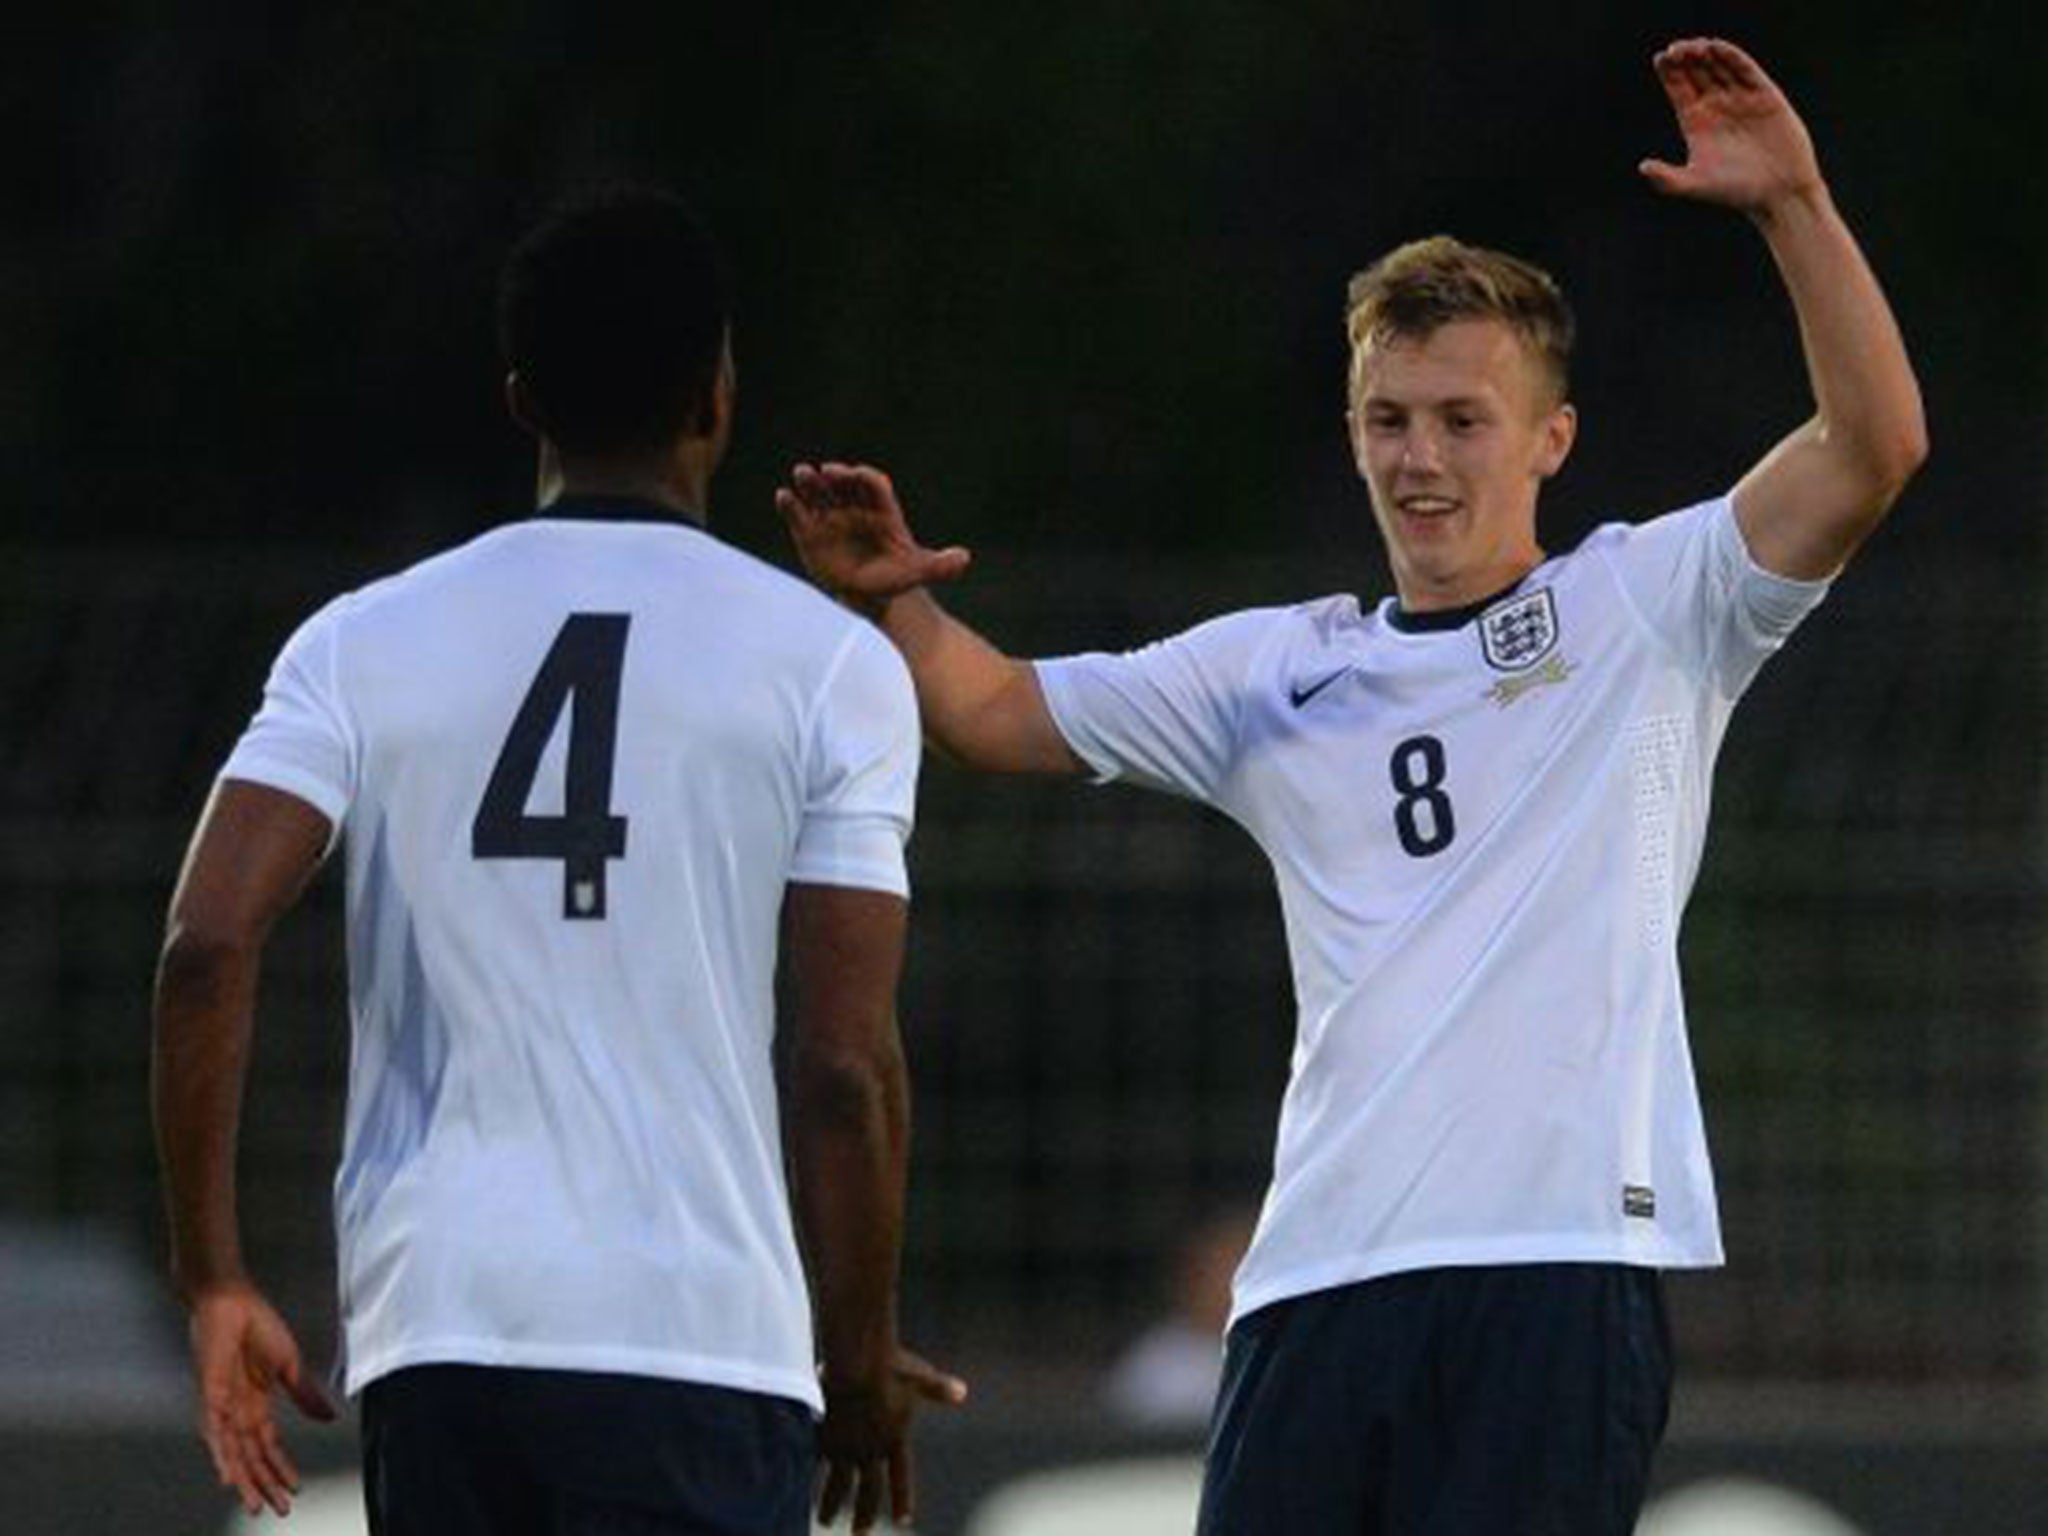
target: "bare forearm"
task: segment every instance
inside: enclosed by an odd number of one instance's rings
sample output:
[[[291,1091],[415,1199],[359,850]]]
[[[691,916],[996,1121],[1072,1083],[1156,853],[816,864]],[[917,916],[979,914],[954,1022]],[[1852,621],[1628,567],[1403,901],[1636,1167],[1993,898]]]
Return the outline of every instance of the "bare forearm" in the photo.
[[[170,1233],[172,1281],[180,1296],[189,1299],[200,1289],[243,1276],[235,1193],[235,1156],[240,1106],[248,1054],[258,964],[253,952],[201,943],[175,932],[165,946],[156,981],[152,1062],[152,1105],[157,1149]]]
[[[1796,314],[1817,411],[1815,427],[1825,445],[1865,475],[1887,502],[1926,456],[1926,431],[1920,392],[1897,324],[1875,275],[1823,184],[1818,181],[1752,212],[1786,285]]]
[[[1740,210],[1754,220],[1771,252],[1795,309],[1816,409],[1744,476],[1734,490],[1734,509],[1753,558],[1766,569],[1797,580],[1832,577],[1881,519],[1926,454],[1926,432],[1919,392],[1899,330],[1874,274],[1838,211],[1824,182],[1811,137],[1782,90],[1753,58],[1725,39],[1678,39],[1657,53],[1654,65],[1686,142],[1684,165],[1648,158],[1640,168],[1654,186],[1669,194]]]
[[[934,745],[967,768],[995,772],[1073,774],[1083,768],[1053,724],[1031,664],[1008,656],[946,610],[922,587],[895,597],[874,616],[904,657],[915,683],[925,732]]]
[[[811,1272],[820,1354],[828,1385],[857,1387],[874,1382],[889,1369],[896,1342],[896,1292],[903,1217],[909,1124],[907,1081],[900,1052],[892,1050],[867,1058],[808,1059],[800,1052],[790,1064],[786,1107],[796,1223]]]

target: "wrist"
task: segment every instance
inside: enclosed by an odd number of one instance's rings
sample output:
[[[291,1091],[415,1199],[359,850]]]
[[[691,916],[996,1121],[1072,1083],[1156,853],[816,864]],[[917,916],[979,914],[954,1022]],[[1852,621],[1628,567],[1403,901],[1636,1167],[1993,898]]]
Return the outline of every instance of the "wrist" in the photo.
[[[171,1283],[174,1296],[187,1311],[196,1312],[208,1302],[223,1296],[255,1290],[254,1281],[238,1265],[233,1267],[209,1268],[203,1271],[172,1271]]]
[[[881,1360],[841,1365],[828,1364],[821,1367],[819,1373],[820,1389],[829,1400],[854,1401],[882,1396],[886,1390],[891,1369],[887,1358]]]
[[[893,1373],[897,1352],[894,1326],[892,1322],[884,1326],[820,1340],[823,1345],[818,1372],[821,1388],[830,1396],[853,1397],[881,1391]]]
[[[847,589],[833,590],[830,595],[844,607],[879,627],[885,624],[891,609],[905,595],[899,592],[880,594],[862,593]]]
[[[1788,222],[1826,215],[1832,211],[1831,198],[1825,183],[1816,172],[1811,179],[1789,184],[1745,210],[1752,220],[1766,233]]]
[[[173,1252],[168,1277],[171,1290],[178,1301],[190,1311],[210,1297],[231,1291],[254,1288],[254,1283],[244,1266],[238,1244],[222,1244],[204,1252]]]

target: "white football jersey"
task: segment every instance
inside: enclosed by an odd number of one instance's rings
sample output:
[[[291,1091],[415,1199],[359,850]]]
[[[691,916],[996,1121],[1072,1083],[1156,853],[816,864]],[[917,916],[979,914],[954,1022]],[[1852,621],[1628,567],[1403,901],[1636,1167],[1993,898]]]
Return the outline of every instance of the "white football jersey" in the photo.
[[[1706,835],[1712,765],[1734,702],[1827,586],[1767,574],[1751,560],[1726,498],[1637,525],[1608,524],[1476,612],[1405,615],[1390,598],[1368,613],[1348,596],[1228,616],[1125,656],[1089,655],[1038,664],[1051,714],[1075,751],[1102,779],[1123,778],[1216,805],[1258,839],[1278,875],[1299,1016],[1271,1186],[1234,1294],[1236,1317],[1288,1296],[1418,1267],[1549,1261],[1609,1261],[1657,1267],[1710,1266],[1722,1258],[1713,1184],[1685,1030],[1675,938]]]
[[[283,789],[321,810],[345,837],[352,1047],[344,1152],[333,1193],[349,1391],[409,1363],[454,1362],[624,1372],[774,1393],[818,1407],[809,1305],[785,1184],[771,1049],[780,904],[791,881],[902,893],[921,738],[907,669],[879,633],[804,585],[685,524],[542,517],[505,527],[327,605],[278,657],[260,710],[221,774]]]

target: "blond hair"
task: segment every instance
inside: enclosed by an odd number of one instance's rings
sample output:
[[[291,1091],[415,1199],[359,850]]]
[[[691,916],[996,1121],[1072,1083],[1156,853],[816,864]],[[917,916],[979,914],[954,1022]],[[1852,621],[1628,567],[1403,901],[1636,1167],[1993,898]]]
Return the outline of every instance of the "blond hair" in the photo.
[[[1439,235],[1401,245],[1350,279],[1345,322],[1353,355],[1352,378],[1355,393],[1359,358],[1367,347],[1397,340],[1424,340],[1446,322],[1469,319],[1494,319],[1509,325],[1541,368],[1552,390],[1550,404],[1562,403],[1568,392],[1569,359],[1575,332],[1574,317],[1557,283],[1545,271],[1519,258]]]

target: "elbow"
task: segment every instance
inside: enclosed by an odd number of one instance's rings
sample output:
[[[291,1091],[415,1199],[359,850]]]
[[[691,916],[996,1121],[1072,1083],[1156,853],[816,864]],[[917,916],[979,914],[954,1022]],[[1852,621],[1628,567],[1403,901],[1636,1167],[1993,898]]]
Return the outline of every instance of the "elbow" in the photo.
[[[1926,462],[1931,447],[1924,413],[1915,401],[1913,409],[1886,429],[1867,438],[1862,446],[1865,472],[1871,482],[1873,498],[1878,504],[1888,507],[1901,493]]]
[[[1885,431],[1844,434],[1835,438],[1840,492],[1858,511],[1866,530],[1884,517],[1926,461],[1929,447],[1925,424],[1917,412],[1910,418]]]
[[[792,1052],[787,1064],[784,1096],[788,1112],[796,1128],[864,1132],[888,1127],[902,1101],[904,1066],[900,1049],[879,1042],[871,1048],[837,1047],[800,1048]]]
[[[253,964],[257,946],[254,937],[229,928],[186,920],[173,921],[160,952],[157,973],[157,992],[162,1001],[212,997],[220,993]]]
[[[1896,498],[1924,465],[1930,453],[1930,441],[1924,417],[1916,412],[1912,419],[1891,435],[1876,454],[1876,472],[1887,493],[1887,500]]]

